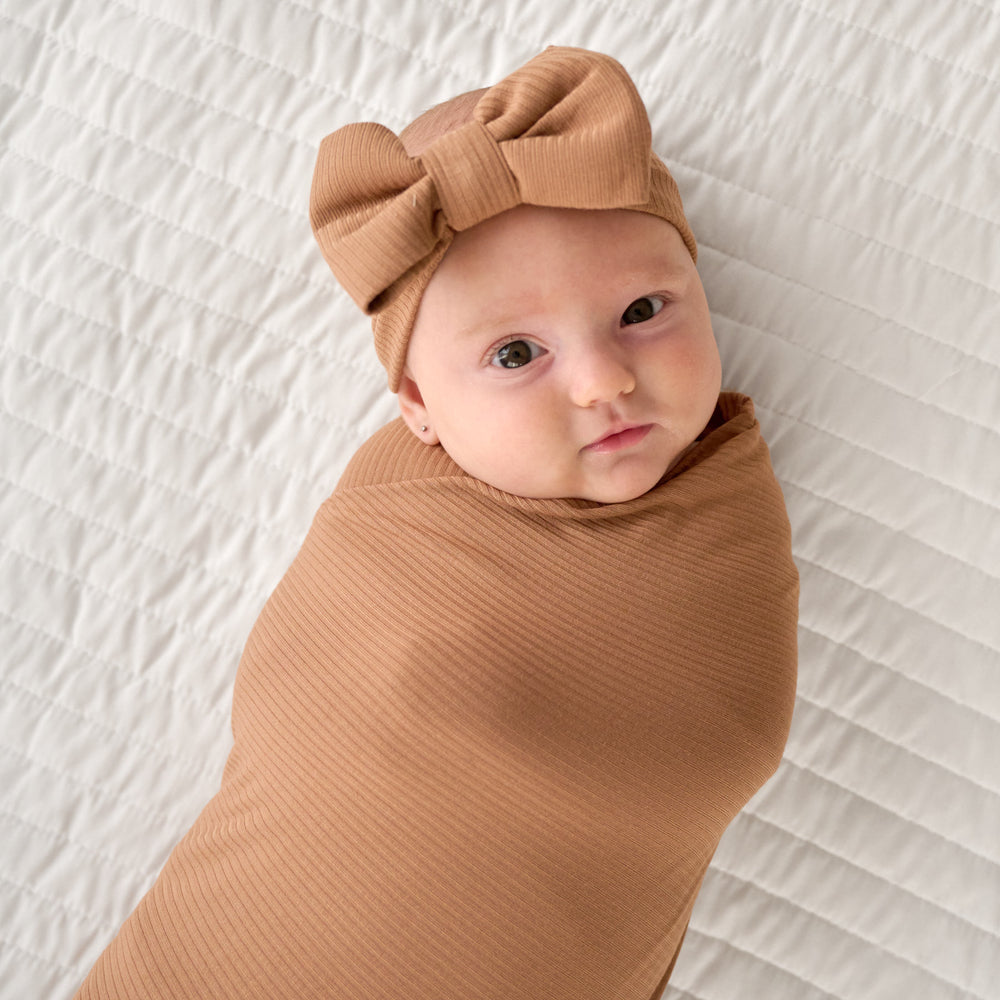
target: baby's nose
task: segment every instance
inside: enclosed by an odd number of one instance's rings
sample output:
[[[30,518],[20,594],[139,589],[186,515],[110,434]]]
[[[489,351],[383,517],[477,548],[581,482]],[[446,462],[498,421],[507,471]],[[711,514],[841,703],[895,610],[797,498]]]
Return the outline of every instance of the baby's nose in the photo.
[[[633,367],[620,349],[609,344],[583,350],[574,367],[571,380],[570,395],[574,404],[583,407],[589,407],[618,399],[622,395],[627,395],[635,389],[636,383]]]

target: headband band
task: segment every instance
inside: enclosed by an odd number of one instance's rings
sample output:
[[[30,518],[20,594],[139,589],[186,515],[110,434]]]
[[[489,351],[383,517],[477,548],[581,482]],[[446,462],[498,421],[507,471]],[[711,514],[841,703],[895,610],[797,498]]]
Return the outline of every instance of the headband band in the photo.
[[[310,197],[310,221],[324,258],[346,291],[363,311],[372,316],[376,350],[389,375],[390,389],[398,390],[411,328],[424,290],[455,234],[521,204],[578,209],[632,209],[656,215],[675,225],[694,259],[697,252],[675,182],[664,164],[652,153],[650,124],[642,101],[626,70],[611,57],[577,48],[550,47],[487,91],[478,99],[471,121],[437,138],[420,156],[409,157],[399,137],[383,125],[369,122],[348,125],[327,136],[320,145]]]

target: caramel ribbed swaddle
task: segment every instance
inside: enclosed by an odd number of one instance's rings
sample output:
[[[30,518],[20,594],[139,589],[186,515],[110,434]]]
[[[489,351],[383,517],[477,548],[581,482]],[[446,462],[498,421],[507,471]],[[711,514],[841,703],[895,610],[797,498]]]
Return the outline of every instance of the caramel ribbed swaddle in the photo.
[[[329,998],[363,1000],[650,1000],[675,955],[706,868],[724,828],[778,765],[795,696],[797,584],[784,505],[748,398],[723,393],[711,429],[662,484],[638,499],[615,505],[512,497],[463,474],[441,449],[422,446],[398,420],[378,433],[356,455],[254,627],[239,667],[233,706],[234,745],[220,790],[170,857],[160,877],[98,962],[79,998]]]

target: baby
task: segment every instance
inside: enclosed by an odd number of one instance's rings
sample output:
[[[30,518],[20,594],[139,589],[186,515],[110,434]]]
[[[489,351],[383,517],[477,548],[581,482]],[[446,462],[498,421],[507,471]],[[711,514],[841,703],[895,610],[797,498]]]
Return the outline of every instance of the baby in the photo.
[[[347,126],[323,140],[313,184],[311,216],[321,250],[344,287],[372,318],[376,347],[403,415],[359,449],[253,629],[240,664],[233,702],[234,745],[219,789],[84,983],[78,997],[264,997],[402,1000],[647,1000],[660,995],[673,967],[702,878],[722,831],[780,762],[795,696],[797,581],[784,506],[749,398],[720,391],[720,364],[690,232],[673,179],[651,150],[648,118],[633,84],[617,61],[582,49],[550,48],[498,84],[434,108],[397,136],[374,123]]]

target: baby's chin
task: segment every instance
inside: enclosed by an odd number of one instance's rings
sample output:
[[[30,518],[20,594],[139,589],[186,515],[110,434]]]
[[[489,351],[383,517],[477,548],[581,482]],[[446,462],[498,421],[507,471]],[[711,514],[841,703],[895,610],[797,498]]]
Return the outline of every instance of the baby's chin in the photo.
[[[660,461],[637,459],[634,463],[626,459],[608,475],[589,477],[580,489],[572,494],[575,498],[605,504],[623,503],[639,498],[655,488],[692,447],[693,443],[671,454],[665,459],[661,456]]]
[[[604,504],[611,504],[628,502],[646,494],[655,487],[662,477],[661,475],[642,485],[623,484],[617,485],[609,485],[602,487],[595,487],[582,492],[573,498]]]
[[[603,504],[621,503],[636,499],[652,490],[663,477],[664,473],[651,472],[644,475],[621,476],[603,481],[592,481],[570,485],[515,483],[500,477],[491,482],[488,478],[482,480],[506,493],[529,499],[548,500],[579,500]]]
[[[659,456],[627,456],[603,469],[570,468],[536,476],[531,470],[513,471],[510,464],[463,454],[460,448],[448,447],[453,443],[443,438],[438,442],[453,461],[468,475],[502,492],[526,499],[549,500],[580,500],[603,504],[623,503],[636,499],[652,490],[689,448],[676,452],[671,448],[666,456],[661,450]]]

